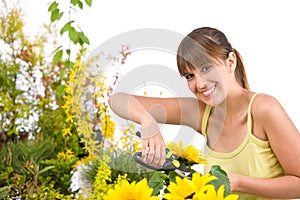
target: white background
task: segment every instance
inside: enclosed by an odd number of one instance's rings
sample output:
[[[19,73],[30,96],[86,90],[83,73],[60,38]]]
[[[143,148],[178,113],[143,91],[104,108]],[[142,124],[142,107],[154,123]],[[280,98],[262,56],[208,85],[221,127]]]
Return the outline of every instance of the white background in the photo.
[[[75,17],[77,22],[90,40],[92,50],[105,41],[118,34],[140,28],[159,28],[166,29],[181,33],[185,35],[196,28],[204,26],[209,26],[217,28],[224,32],[227,36],[233,47],[239,51],[244,59],[246,70],[250,84],[251,90],[258,92],[263,92],[275,96],[281,103],[299,130],[300,128],[300,101],[299,88],[300,84],[299,71],[299,55],[300,39],[299,18],[300,20],[299,3],[297,0],[251,0],[246,1],[234,0],[189,0],[185,1],[181,0],[153,0],[149,1],[141,0],[94,0],[91,8],[85,6],[84,11],[77,10],[77,13],[72,12],[72,17]],[[49,12],[47,14],[48,0],[27,0],[25,3],[27,30],[36,32],[42,23],[49,21]]]

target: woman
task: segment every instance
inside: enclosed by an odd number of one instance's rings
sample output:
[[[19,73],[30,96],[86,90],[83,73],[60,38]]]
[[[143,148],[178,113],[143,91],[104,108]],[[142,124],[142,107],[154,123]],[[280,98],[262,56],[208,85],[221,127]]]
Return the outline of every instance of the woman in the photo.
[[[179,46],[177,54],[177,62],[179,73],[186,78],[190,90],[195,94],[196,98],[159,98],[136,96],[123,93],[114,94],[109,100],[112,110],[122,117],[126,118],[141,124],[143,159],[154,166],[161,166],[165,159],[165,145],[157,124],[162,123],[187,125],[204,135],[207,141],[206,145],[208,165],[204,167],[206,174],[212,165],[217,164],[227,171],[231,184],[232,191],[238,193],[241,199],[269,199],[273,198],[288,199],[300,197],[300,134],[280,104],[274,97],[264,94],[255,93],[249,90],[244,68],[240,55],[231,45],[224,34],[219,30],[207,27],[203,27],[193,31],[184,38]]]

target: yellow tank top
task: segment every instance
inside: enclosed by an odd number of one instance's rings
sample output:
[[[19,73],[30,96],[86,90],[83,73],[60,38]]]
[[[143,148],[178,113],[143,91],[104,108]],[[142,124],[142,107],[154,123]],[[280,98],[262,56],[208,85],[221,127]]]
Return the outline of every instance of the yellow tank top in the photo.
[[[211,149],[206,145],[204,154],[205,153],[208,163],[204,167],[204,172],[208,173],[212,165],[220,165],[226,172],[231,173],[239,174],[252,177],[263,178],[269,178],[276,177],[284,175],[284,172],[278,160],[272,150],[270,146],[268,141],[264,141],[259,139],[252,134],[252,129],[251,106],[253,101],[257,93],[252,97],[248,107],[247,126],[247,135],[242,143],[238,148],[233,151],[229,153],[223,153],[217,152]],[[207,124],[211,109],[211,106],[206,106],[202,122],[202,128],[203,134],[206,139]],[[267,198],[260,197],[252,195],[241,193],[237,193],[240,200],[266,200]]]

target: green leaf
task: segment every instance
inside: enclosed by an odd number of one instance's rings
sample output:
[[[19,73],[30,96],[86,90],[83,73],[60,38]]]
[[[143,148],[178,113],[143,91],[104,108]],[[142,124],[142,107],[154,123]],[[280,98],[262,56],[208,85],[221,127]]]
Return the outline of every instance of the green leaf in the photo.
[[[82,9],[83,9],[83,4],[80,0],[78,3],[79,8]]]
[[[78,32],[79,40],[79,42],[82,46],[84,43],[89,44],[89,40],[85,35],[83,32]]]
[[[32,175],[34,175],[35,174],[33,170],[32,170],[27,166],[23,167]]]
[[[71,50],[70,49],[66,49],[66,53],[67,53],[69,57],[71,53]]]
[[[72,62],[68,60],[64,62],[64,65],[72,69],[74,65],[74,62]]]
[[[9,186],[3,186],[5,187],[0,187],[0,198],[3,199],[7,198],[10,194],[11,187]]]
[[[61,80],[65,78],[65,70],[63,70],[65,69],[61,70],[59,76]]]
[[[155,171],[153,171],[149,179],[148,186],[149,184],[149,187],[153,188],[152,196],[158,195],[160,190],[163,189],[164,184],[162,183],[164,183],[162,179],[161,178],[162,175],[161,174],[160,176],[161,172]]]
[[[23,186],[25,185],[26,181],[26,176],[22,176],[20,181],[20,185]]]
[[[57,92],[59,96],[63,96],[64,95],[64,91],[65,87],[64,85],[60,85],[56,88],[56,92]]]
[[[64,25],[60,31],[61,36],[64,32],[65,32],[69,31],[71,27],[71,24],[75,21],[70,21],[68,22]]]
[[[91,7],[92,5],[92,0],[85,0],[86,4]]]
[[[63,50],[59,50],[55,53],[54,58],[54,62],[55,64],[59,62],[62,58],[63,54]]]
[[[81,0],[71,0],[71,4],[75,6],[77,5],[77,3]]]
[[[231,193],[230,185],[230,181],[228,177],[226,172],[219,166],[217,165],[213,165],[210,170],[209,173],[218,178],[215,180],[211,181],[211,184],[214,185],[215,189],[218,190],[221,185],[224,185],[225,190],[224,192],[224,196],[226,196]]]
[[[51,22],[53,22],[60,19],[63,15],[63,13],[58,10],[60,9],[56,9],[52,11],[51,16]]]
[[[41,174],[45,172],[54,168],[56,167],[53,166],[48,166],[46,167],[41,170],[40,170],[39,174]]]
[[[83,9],[83,3],[79,0],[71,0],[71,4],[75,6],[78,5],[79,8],[82,9]]]
[[[169,179],[169,181],[172,182],[176,183],[176,176],[178,176],[178,175],[175,171],[171,171],[168,173]]]
[[[79,41],[79,36],[77,35],[79,35],[77,31],[74,29],[76,28],[70,27],[69,33],[69,37],[71,41],[75,44],[77,44]]]
[[[52,12],[57,9],[58,4],[55,0],[48,8],[48,12]]]

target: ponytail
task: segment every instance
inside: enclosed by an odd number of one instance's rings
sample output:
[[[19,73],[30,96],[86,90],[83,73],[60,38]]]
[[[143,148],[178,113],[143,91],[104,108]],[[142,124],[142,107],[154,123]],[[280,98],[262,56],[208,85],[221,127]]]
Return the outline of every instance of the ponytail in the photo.
[[[244,66],[240,53],[235,49],[233,49],[235,54],[236,54],[236,61],[237,61],[236,65],[235,76],[239,84],[244,88],[248,90],[249,90],[249,85],[246,74]]]

